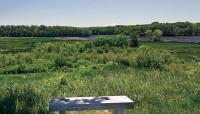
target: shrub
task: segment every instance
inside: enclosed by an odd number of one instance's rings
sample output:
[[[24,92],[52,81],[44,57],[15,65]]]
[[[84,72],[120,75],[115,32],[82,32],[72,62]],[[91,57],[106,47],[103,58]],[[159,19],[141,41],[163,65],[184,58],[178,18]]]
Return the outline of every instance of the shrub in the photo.
[[[154,41],[160,41],[160,37],[164,34],[163,33],[161,30],[157,29],[152,33],[151,40]]]
[[[118,47],[127,47],[128,46],[128,42],[127,37],[123,36],[120,35],[120,36],[115,37],[115,41],[114,39],[115,43],[115,45],[113,46]]]
[[[105,37],[98,37],[97,39],[93,41],[93,45],[97,47],[106,46],[113,47],[111,46],[116,47],[127,47],[128,44],[127,39],[126,37],[122,36],[109,37],[103,36]]]
[[[152,36],[153,31],[151,30],[146,30],[145,32],[145,36],[150,37]]]
[[[141,47],[137,49],[137,53],[135,59],[135,66],[139,68],[163,68],[161,67],[165,64],[168,64],[175,61],[175,58],[167,51],[163,50],[159,50],[147,47],[141,46],[143,47]]]
[[[55,68],[56,67],[62,67],[66,65],[67,64],[66,59],[62,54],[60,54],[57,56],[56,57],[54,61]]]
[[[101,47],[99,47],[96,49],[97,53],[101,54],[104,53],[104,49]]]
[[[132,33],[129,38],[129,39],[128,43],[129,47],[138,47],[139,46],[138,39],[139,35],[136,33]]]

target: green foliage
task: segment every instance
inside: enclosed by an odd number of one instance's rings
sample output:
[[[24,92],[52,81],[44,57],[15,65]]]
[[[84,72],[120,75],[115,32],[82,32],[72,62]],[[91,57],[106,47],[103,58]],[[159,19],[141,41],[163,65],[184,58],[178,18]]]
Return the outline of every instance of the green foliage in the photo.
[[[103,47],[98,47],[96,48],[96,52],[100,54],[107,53],[109,52],[109,47],[105,46],[101,46]]]
[[[95,44],[96,40],[86,41],[73,41],[63,42],[41,43],[31,51],[25,53],[1,54],[0,57],[4,60],[0,60],[0,113],[4,114],[19,114],[23,113],[28,114],[41,114],[48,113],[48,104],[50,98],[92,96],[126,95],[135,101],[136,105],[134,109],[126,112],[128,114],[144,114],[153,113],[151,114],[164,113],[169,114],[176,113],[178,114],[199,113],[199,88],[200,86],[198,82],[200,82],[199,77],[200,73],[199,66],[199,56],[198,58],[187,61],[176,60],[179,59],[170,52],[172,52],[182,56],[179,52],[189,52],[194,53],[199,52],[199,45],[190,43],[167,43],[153,42],[141,43],[142,46],[138,48],[130,48],[115,37],[112,37],[112,43],[105,42],[103,45],[97,46]],[[158,26],[160,23],[154,23],[154,26]],[[88,111],[83,114],[90,114]],[[127,43],[127,40],[121,40]]]
[[[171,63],[175,61],[176,61],[174,57],[168,52],[163,50],[158,50],[151,48],[143,46],[137,49],[137,53],[135,59],[135,66],[139,68],[162,68],[163,66],[163,65]]]
[[[43,26],[45,25],[37,26],[12,26],[14,25],[8,26],[10,25],[4,26],[0,26],[0,37],[61,37],[72,36],[72,37],[76,36],[83,37],[93,35],[119,35],[121,34],[126,35],[130,35],[133,31],[135,32],[139,32],[141,36],[146,34],[144,33],[149,33],[145,35],[150,35],[154,30],[158,29],[162,31],[163,31],[163,36],[199,36],[200,34],[200,23],[181,22],[171,23],[161,23],[155,22],[151,24],[140,25],[136,25],[124,26],[121,25],[104,27],[99,27],[79,28],[75,27],[59,26]]]
[[[0,112],[3,114],[22,114],[26,113],[27,114],[40,113],[44,113],[43,105],[45,105],[44,102],[44,95],[43,97],[40,90],[40,92],[33,87],[33,85],[32,85],[26,84],[28,85],[15,85],[11,87],[7,87],[3,94],[5,94],[2,96],[1,94],[0,103]]]
[[[198,66],[200,70],[200,57],[196,56],[193,56],[194,60],[192,61],[195,62],[197,64],[197,68]]]
[[[21,54],[17,54],[16,58],[17,64],[24,64],[22,63],[28,64],[32,64],[33,62],[33,56],[31,54],[23,53]]]
[[[138,47],[139,45],[138,41],[139,35],[136,33],[132,33],[129,38],[129,39],[128,43],[129,47]]]
[[[151,36],[154,30],[158,29],[162,31],[163,32],[163,36],[199,36],[200,32],[200,23],[181,22],[171,23],[161,23],[155,22],[151,24],[139,25],[121,26],[119,25],[111,27],[96,27],[90,28],[92,32],[93,35],[114,35],[118,34],[130,35],[133,31],[138,33],[143,36],[144,35]]]
[[[127,47],[128,41],[127,43],[127,38],[122,36],[119,36],[115,37],[111,38],[113,37],[99,37],[93,42],[94,46],[99,47],[103,46],[107,46],[112,47],[112,46],[117,47]]]
[[[151,40],[154,41],[160,41],[160,39],[163,34],[163,32],[161,30],[157,29],[152,33]]]
[[[56,57],[54,61],[55,68],[56,67],[62,67],[66,65],[67,65],[67,61],[66,57],[61,54],[60,54],[57,56]]]
[[[64,26],[43,26],[45,25],[37,26],[12,26],[14,25],[10,26],[9,25],[5,26],[0,26],[0,36],[3,37],[58,37],[75,36],[90,36],[91,32],[87,29],[83,28],[70,27]]]
[[[14,56],[7,54],[9,55],[2,54],[4,55],[0,55],[0,66],[5,66],[12,65],[16,64],[16,58]]]
[[[5,67],[0,69],[0,74],[17,74],[30,73],[34,73],[47,72],[49,70],[47,66],[41,65],[30,65],[20,64],[18,65]]]
[[[118,59],[117,62],[119,65],[130,66],[130,61],[127,59]]]
[[[147,37],[151,37],[153,32],[152,30],[147,30],[146,29],[145,34]]]
[[[33,56],[31,54],[25,53],[20,53],[15,55],[7,54],[0,55],[0,66],[6,66],[18,64],[32,64],[33,62]]]

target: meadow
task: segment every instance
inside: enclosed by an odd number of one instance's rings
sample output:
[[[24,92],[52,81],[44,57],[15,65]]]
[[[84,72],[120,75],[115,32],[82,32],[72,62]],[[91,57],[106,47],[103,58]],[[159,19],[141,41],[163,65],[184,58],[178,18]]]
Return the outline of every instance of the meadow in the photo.
[[[190,113],[195,114],[200,114],[200,50],[200,44],[190,43],[154,42],[140,42],[140,46],[137,48],[128,47],[128,43],[126,37],[119,36],[115,36],[111,38],[109,36],[103,37],[102,36],[92,41],[69,41],[59,40],[59,38],[49,37],[25,38],[0,38],[0,113],[5,114],[38,114],[48,113],[48,103],[50,98],[66,97],[87,96],[126,95],[136,102],[133,110],[126,111],[126,114],[158,114],[162,113],[167,114],[186,114]],[[84,114],[88,114],[90,112],[83,112]]]

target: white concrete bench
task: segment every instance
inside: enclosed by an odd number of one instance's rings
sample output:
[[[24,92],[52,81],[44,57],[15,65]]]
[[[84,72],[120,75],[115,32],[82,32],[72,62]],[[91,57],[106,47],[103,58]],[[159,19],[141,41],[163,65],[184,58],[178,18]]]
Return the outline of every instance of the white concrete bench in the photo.
[[[125,96],[104,96],[102,97],[83,97],[69,98],[51,99],[49,106],[50,113],[51,112],[57,112],[57,111],[61,114],[65,114],[69,111],[76,111],[93,110],[112,110],[113,114],[123,114],[124,109],[132,109],[134,105],[134,103],[132,100]]]

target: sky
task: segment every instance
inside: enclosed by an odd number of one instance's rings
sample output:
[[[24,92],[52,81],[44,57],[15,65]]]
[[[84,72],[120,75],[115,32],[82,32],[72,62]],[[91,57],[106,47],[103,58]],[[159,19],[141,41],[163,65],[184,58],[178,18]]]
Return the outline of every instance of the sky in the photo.
[[[125,25],[146,24],[154,22],[176,22],[181,21],[200,22],[200,0],[0,0],[0,25],[51,25],[74,26],[80,27],[97,26],[104,26]]]

